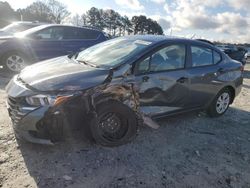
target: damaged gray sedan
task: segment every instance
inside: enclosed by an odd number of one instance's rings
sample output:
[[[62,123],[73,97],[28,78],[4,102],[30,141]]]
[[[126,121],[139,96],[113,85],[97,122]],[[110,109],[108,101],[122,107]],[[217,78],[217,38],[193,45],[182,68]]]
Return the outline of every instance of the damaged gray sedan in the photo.
[[[243,67],[240,63],[231,59],[213,45],[200,41],[160,36],[133,36],[114,39],[99,44],[73,55],[65,56],[52,59],[27,67],[10,81],[6,88],[8,95],[7,107],[17,137],[34,143],[51,144],[64,139],[66,135],[71,135],[71,131],[81,129],[91,138],[99,144],[106,146],[117,146],[128,142],[135,137],[139,126],[146,124],[154,128],[158,126],[154,119],[183,112],[194,110],[205,110],[210,116],[215,117],[224,114],[241,89],[243,79],[242,75]]]

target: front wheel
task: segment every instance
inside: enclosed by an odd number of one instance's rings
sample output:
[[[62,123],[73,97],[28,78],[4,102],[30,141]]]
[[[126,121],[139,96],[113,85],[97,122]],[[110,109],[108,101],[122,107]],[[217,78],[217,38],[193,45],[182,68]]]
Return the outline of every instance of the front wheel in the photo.
[[[223,115],[227,110],[229,106],[231,99],[231,92],[227,89],[222,89],[217,95],[207,110],[208,115],[212,117],[217,117]]]
[[[3,57],[2,62],[4,70],[5,71],[12,73],[17,73],[21,71],[24,67],[28,65],[28,58],[24,54],[17,52],[12,52],[8,53]]]
[[[133,110],[128,107],[119,101],[110,100],[97,105],[97,118],[93,119],[90,124],[90,129],[93,137],[96,142],[101,145],[111,147],[118,146],[126,143],[136,136],[137,130],[137,120],[136,115]]]

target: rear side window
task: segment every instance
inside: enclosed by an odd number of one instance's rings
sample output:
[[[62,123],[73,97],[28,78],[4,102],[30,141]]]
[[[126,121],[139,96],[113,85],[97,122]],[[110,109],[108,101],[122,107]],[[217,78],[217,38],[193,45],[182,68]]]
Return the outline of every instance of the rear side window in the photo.
[[[214,64],[216,64],[220,62],[222,58],[221,57],[221,56],[218,52],[214,51],[213,52]]]
[[[64,28],[62,27],[49,27],[51,28],[47,28],[37,32],[34,34],[33,35],[34,38],[48,40],[62,40],[63,38],[64,32]]]
[[[210,65],[214,64],[213,63],[213,54],[211,49],[203,47],[191,46],[192,60],[192,66],[195,67]]]
[[[64,35],[63,39],[69,40],[73,39],[77,39],[77,29],[70,27],[65,27],[64,30]]]
[[[100,34],[101,33],[95,30],[80,28],[78,28],[78,37],[76,38],[81,39],[97,39]]]

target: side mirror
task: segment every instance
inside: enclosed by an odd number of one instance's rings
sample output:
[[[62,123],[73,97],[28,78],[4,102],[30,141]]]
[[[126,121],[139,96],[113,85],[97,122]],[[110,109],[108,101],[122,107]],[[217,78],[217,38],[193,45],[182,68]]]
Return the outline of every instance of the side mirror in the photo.
[[[121,77],[119,76],[124,77],[127,75],[131,73],[131,65],[127,64],[123,65],[119,70],[115,71],[114,72],[113,77]]]

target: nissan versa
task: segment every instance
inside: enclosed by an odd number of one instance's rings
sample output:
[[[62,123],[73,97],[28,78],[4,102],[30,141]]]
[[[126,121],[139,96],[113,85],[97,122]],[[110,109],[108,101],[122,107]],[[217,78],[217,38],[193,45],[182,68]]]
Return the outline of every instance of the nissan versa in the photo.
[[[162,36],[133,36],[113,39],[96,45],[73,55],[59,57],[26,67],[20,74],[15,76],[6,87],[8,95],[8,110],[17,136],[33,143],[52,144],[70,135],[71,130],[82,128],[86,132],[99,144],[106,146],[116,146],[126,143],[136,136],[138,127],[144,123],[152,126],[156,124],[153,119],[192,110],[205,110],[211,117],[216,117],[225,113],[232,102],[241,89],[243,79],[242,74],[243,68],[240,62],[231,59],[217,48],[205,42],[178,38],[170,38]]]

